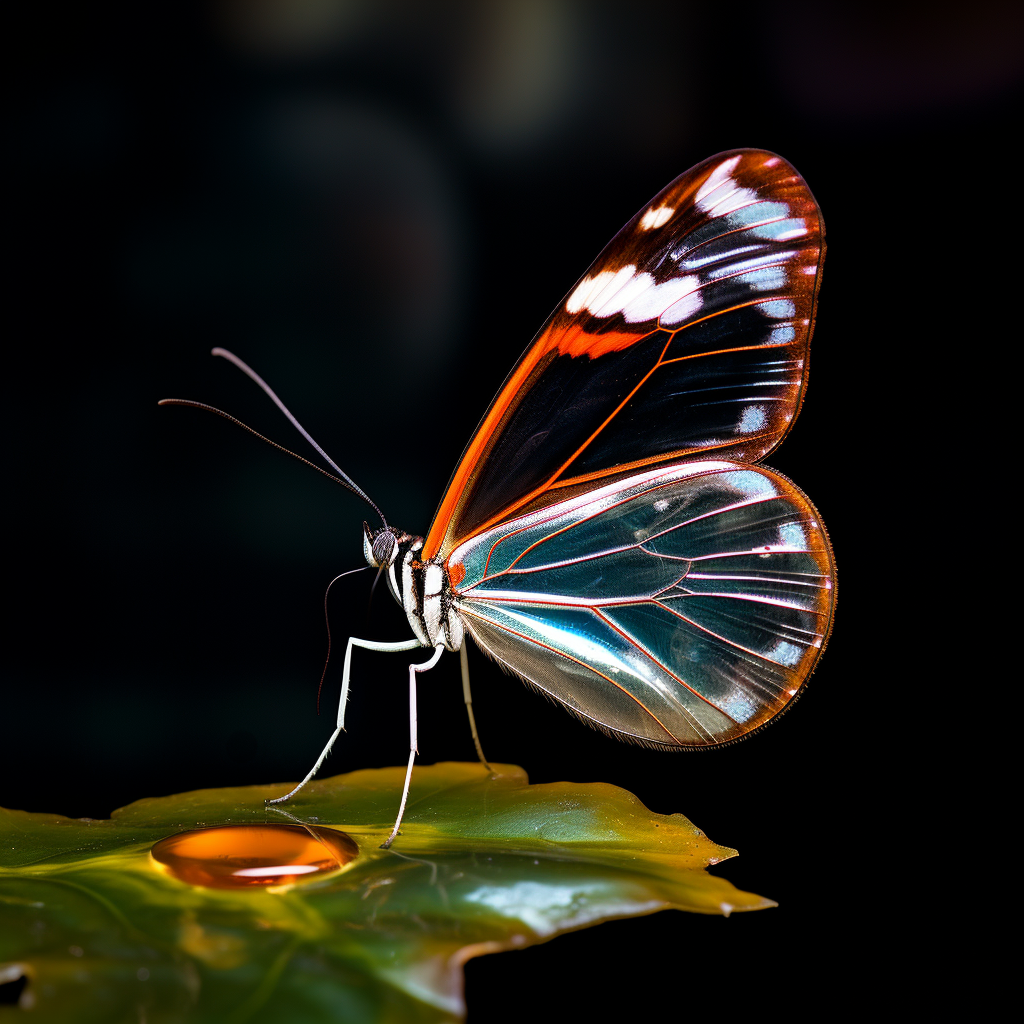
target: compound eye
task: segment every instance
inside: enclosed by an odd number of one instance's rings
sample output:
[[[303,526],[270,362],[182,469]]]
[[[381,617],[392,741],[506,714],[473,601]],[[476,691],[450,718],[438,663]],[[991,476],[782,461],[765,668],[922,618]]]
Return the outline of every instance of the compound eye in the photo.
[[[390,566],[394,561],[397,554],[397,540],[394,534],[389,530],[383,530],[374,537],[372,544],[372,552],[374,564],[381,566]]]

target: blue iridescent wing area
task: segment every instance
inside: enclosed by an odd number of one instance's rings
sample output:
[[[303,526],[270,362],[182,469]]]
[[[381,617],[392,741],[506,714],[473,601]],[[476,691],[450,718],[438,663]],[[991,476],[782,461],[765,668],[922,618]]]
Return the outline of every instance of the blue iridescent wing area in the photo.
[[[563,499],[569,489],[610,482],[615,475],[693,457],[758,462],[779,443],[796,418],[802,399],[824,247],[822,218],[809,188],[793,167],[779,156],[762,150],[736,150],[707,159],[673,181],[622,228],[543,326],[489,407],[458,465],[425,541],[422,558],[446,557],[467,538],[502,521]]]
[[[702,747],[737,740],[766,723],[800,693],[827,639],[834,605],[834,562],[826,533],[811,503],[789,480],[766,467],[724,462],[695,462],[650,470],[501,524],[458,546],[449,561],[458,610],[476,642],[493,658],[585,719],[625,739],[668,748]]]

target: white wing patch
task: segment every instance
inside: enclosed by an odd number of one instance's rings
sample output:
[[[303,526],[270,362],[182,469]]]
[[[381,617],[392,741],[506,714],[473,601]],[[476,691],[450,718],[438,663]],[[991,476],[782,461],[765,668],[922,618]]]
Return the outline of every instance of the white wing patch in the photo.
[[[640,220],[639,225],[641,230],[649,230],[663,226],[671,218],[675,211],[674,207],[662,206],[661,207],[649,209]]]
[[[596,317],[608,317],[632,308],[644,292],[653,285],[653,278],[647,273],[635,274],[635,267],[629,266],[622,269],[596,299],[591,301],[590,310]]]
[[[716,167],[695,194],[695,204],[702,212],[709,213],[714,212],[715,216],[723,216],[758,200],[757,194],[754,190],[738,186],[730,176],[740,161],[740,156],[735,156]]]
[[[743,412],[739,421],[737,428],[740,433],[745,434],[755,433],[763,428],[767,422],[766,412],[764,406],[760,405],[751,405],[744,408]]]
[[[604,271],[592,277],[587,277],[582,280],[566,301],[566,310],[570,315],[575,315],[585,308],[591,308],[590,303],[591,297],[598,295],[602,292],[607,284],[615,278],[615,273],[610,271]],[[629,267],[630,274],[634,271],[636,267]]]
[[[676,279],[681,284],[686,284],[685,288],[680,288],[680,294],[675,302],[661,314],[661,326],[673,326],[679,324],[688,319],[700,310],[703,302],[700,292],[697,290],[700,286],[698,278],[693,276]]]
[[[702,305],[698,290],[700,283],[696,276],[678,277],[656,284],[651,274],[636,272],[636,265],[628,265],[614,272],[604,271],[581,282],[566,301],[566,311],[573,316],[585,309],[597,317],[607,318],[620,313],[628,323],[638,323],[657,319],[670,310],[674,313],[670,323],[677,323],[689,316]]]

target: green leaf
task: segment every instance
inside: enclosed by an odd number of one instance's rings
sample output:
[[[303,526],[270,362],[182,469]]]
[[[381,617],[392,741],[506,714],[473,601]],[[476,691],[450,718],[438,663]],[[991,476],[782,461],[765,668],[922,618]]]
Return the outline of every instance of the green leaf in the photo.
[[[359,771],[310,784],[287,807],[297,820],[343,830],[358,843],[360,855],[340,872],[276,890],[227,890],[189,886],[157,868],[149,852],[157,839],[207,825],[294,821],[265,807],[264,800],[282,793],[281,785],[205,790],[135,802],[104,820],[76,820],[57,815],[0,810],[0,981],[29,975],[21,1000],[37,1022],[208,1022],[212,1024],[423,1021],[457,1021],[464,1016],[462,965],[474,955],[532,945],[608,919],[640,915],[670,908],[717,915],[772,906],[772,901],[741,891],[704,869],[736,853],[712,842],[682,815],[658,815],[646,809],[634,795],[608,784],[530,784],[516,766],[444,763],[416,768],[403,829],[391,850],[381,850],[399,804],[404,768]]]

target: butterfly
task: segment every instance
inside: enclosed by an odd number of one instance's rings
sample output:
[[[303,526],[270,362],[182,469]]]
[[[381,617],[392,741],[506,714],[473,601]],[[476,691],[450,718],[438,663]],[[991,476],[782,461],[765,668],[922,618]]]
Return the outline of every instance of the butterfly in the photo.
[[[411,743],[403,796],[389,847],[404,813],[417,745],[416,675],[433,667],[445,650],[461,653],[465,702],[477,752],[486,765],[472,712],[465,635],[500,665],[611,736],[666,751],[726,745],[752,734],[783,712],[802,691],[828,639],[835,605],[835,563],[826,529],[810,500],[793,482],[761,462],[789,432],[803,402],[825,243],[821,213],[806,183],[789,163],[767,150],[741,149],[715,155],[677,177],[619,231],[540,329],[494,398],[464,451],[425,538],[390,527],[375,504],[314,442],[268,386],[235,355],[217,349],[259,383],[351,489],[378,511],[381,527],[364,526],[363,551],[406,614],[414,639],[392,644],[350,638],[346,650],[337,729],[307,779],[276,803],[290,798],[314,776],[343,727],[353,647],[393,651],[432,649],[429,660],[409,666]]]

